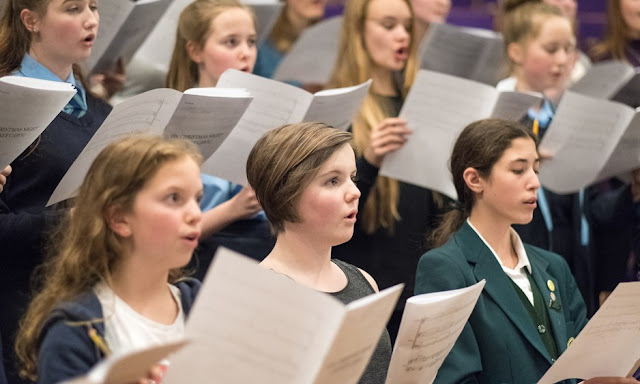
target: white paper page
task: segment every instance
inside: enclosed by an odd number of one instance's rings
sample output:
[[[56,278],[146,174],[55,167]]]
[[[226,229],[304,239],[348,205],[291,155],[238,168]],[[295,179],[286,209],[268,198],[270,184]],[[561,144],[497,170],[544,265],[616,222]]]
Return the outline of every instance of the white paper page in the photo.
[[[419,48],[421,60],[421,68],[483,82],[494,86],[497,81],[500,59],[495,59],[496,53],[501,57],[502,47],[502,38],[497,34],[489,36],[469,32],[463,28],[445,24],[433,24],[422,41]],[[490,52],[484,60],[485,52]],[[496,52],[498,45],[500,49]]]
[[[402,283],[353,302],[348,305],[346,315],[316,379],[313,384],[356,384],[364,372],[378,344],[379,340],[400,295],[404,286]]]
[[[510,91],[499,92],[497,100],[490,117],[499,118],[516,121],[520,121],[530,108],[535,106],[539,106],[542,104],[543,98],[542,94],[536,93],[529,93]]]
[[[624,132],[633,115],[633,109],[618,103],[577,94],[566,91],[559,105],[553,120],[540,145],[541,149],[553,155],[552,159],[543,161],[540,167],[540,180],[545,187],[557,193],[568,193],[575,192],[588,185],[595,180]]]
[[[118,58],[122,58],[125,65],[127,64],[155,26],[168,8],[172,0],[150,0],[142,1],[138,0],[125,21],[102,54],[94,64],[92,59],[87,62],[91,67],[90,72],[95,73],[103,73],[109,71],[113,71],[116,66]],[[102,1],[100,11],[102,16]],[[170,49],[165,45],[165,49]],[[102,21],[100,26],[104,25]]]
[[[17,158],[46,128],[73,96],[77,92],[69,83],[49,81],[17,76],[8,76],[0,78],[0,169],[3,169]]]
[[[208,158],[225,140],[236,125],[251,102],[252,98],[247,90],[230,88],[226,89],[218,88],[198,88],[190,90],[186,90],[164,132],[164,136],[170,138],[183,138],[191,141],[198,146],[204,159]],[[207,95],[203,90],[209,91]]]
[[[619,284],[592,318],[571,345],[548,370],[538,383],[542,384],[553,383],[569,378],[589,379],[594,377],[607,376],[625,377],[640,357],[640,291],[640,281]]]
[[[337,330],[345,312],[344,305],[329,295],[302,286],[286,276],[261,267],[254,261],[221,247],[217,252],[191,311],[186,328],[186,334],[193,342],[172,358],[171,367],[163,380],[164,384],[201,383],[245,384],[250,383],[273,384],[310,384]]]
[[[100,22],[99,30],[94,41],[90,56],[86,59],[83,65],[87,73],[91,73],[95,65],[103,55],[113,40],[135,6],[134,0],[124,0],[122,1],[105,1],[100,4],[99,10]]]
[[[246,172],[246,161],[251,150],[260,137],[268,131],[288,123],[301,122],[311,102],[313,95],[299,88],[273,80],[231,69],[224,72],[220,78],[217,87],[222,88],[246,88],[254,98],[252,102],[232,132],[218,149],[201,167],[203,172],[243,185],[247,185]]]
[[[316,121],[323,122],[336,128],[346,130],[350,125],[355,114],[360,110],[362,103],[368,93],[372,80],[368,81],[356,86],[334,89],[323,90],[314,94],[313,100],[303,120],[309,122]]]
[[[502,75],[501,68],[505,60],[504,55],[504,42],[501,34],[492,30],[469,27],[463,27],[462,30],[471,34],[486,38],[487,40],[481,56],[477,58],[477,64],[474,71],[471,76],[470,79],[494,86],[498,83]]]
[[[161,135],[182,96],[181,92],[170,89],[156,89],[133,97],[118,105],[113,109],[63,177],[46,205],[48,206],[75,196],[81,184],[93,161],[102,150],[109,144],[121,138],[137,133]]]
[[[425,70],[420,70],[399,115],[407,120],[408,126],[413,132],[404,146],[397,151],[387,155],[380,169],[380,174],[440,192],[455,199],[457,195],[450,175],[448,164],[453,145],[459,134],[469,123],[489,116],[497,98],[497,91],[493,87],[469,80]]]
[[[287,55],[283,58],[275,72],[273,78],[277,80],[288,81],[296,81],[305,84],[327,84],[330,78],[337,58],[342,22],[342,15],[318,22],[318,23],[304,30]]]
[[[437,371],[452,348],[473,310],[485,284],[485,279],[472,286],[455,290],[431,293],[414,296],[407,300],[387,377],[386,384],[417,384],[432,383],[436,377]]]
[[[608,62],[597,63],[592,66],[585,75],[569,88],[573,92],[588,96],[599,98],[610,99],[634,76],[635,72],[634,68],[628,63],[620,61],[606,61]]]
[[[141,378],[146,377],[153,366],[171,354],[177,352],[190,342],[185,340],[178,341],[150,347],[120,355],[109,356],[93,367],[87,375],[65,382],[67,384],[117,384],[137,382]]]
[[[611,177],[624,174],[640,167],[640,115],[636,112],[632,120],[617,144],[607,162],[598,175],[597,180],[604,180]]]
[[[254,0],[246,1],[244,3],[252,8],[256,18],[256,23],[257,45],[259,47],[271,32],[272,28],[280,14],[284,4],[276,1],[266,1],[262,2]]]
[[[142,62],[151,63],[157,68],[168,72],[171,56],[175,45],[178,22],[180,14],[186,6],[190,4],[193,0],[173,0],[171,4],[138,50],[134,56],[137,60],[139,58]]]

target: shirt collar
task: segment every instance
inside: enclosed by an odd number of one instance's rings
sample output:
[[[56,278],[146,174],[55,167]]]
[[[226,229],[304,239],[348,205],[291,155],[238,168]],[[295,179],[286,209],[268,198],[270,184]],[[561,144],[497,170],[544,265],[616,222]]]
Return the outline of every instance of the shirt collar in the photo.
[[[45,80],[61,82],[66,82],[72,84],[77,90],[86,105],[86,94],[82,86],[78,81],[77,83],[72,71],[67,78],[63,81],[56,75],[47,68],[41,64],[27,53],[23,57],[20,67],[13,72],[12,75],[34,78]]]
[[[518,263],[513,270],[518,271],[522,270],[525,266],[531,275],[532,273],[531,265],[530,263],[523,244],[522,240],[514,229],[510,226],[510,239],[515,251],[518,258]],[[494,250],[471,223],[467,217],[467,223],[490,250],[502,268],[506,268]]]

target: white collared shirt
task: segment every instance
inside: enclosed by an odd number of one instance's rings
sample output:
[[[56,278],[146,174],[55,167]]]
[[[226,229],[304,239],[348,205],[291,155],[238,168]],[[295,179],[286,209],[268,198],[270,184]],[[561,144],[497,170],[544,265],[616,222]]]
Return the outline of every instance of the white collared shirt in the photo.
[[[467,218],[467,222],[492,253],[507,276],[513,280],[516,284],[525,294],[533,306],[534,302],[532,288],[524,270],[525,266],[531,275],[532,272],[531,266],[522,242],[516,231],[510,227],[510,240],[518,258],[518,263],[513,269],[506,267],[493,249],[483,237],[471,223]]]

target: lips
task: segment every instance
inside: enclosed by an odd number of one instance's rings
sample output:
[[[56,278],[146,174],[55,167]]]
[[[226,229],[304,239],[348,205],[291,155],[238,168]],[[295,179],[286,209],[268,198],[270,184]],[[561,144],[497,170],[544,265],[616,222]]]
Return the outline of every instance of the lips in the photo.
[[[200,235],[200,232],[192,232],[182,237],[182,239],[192,244],[194,247],[197,246]]]
[[[406,47],[401,47],[395,51],[395,56],[396,60],[401,61],[406,61],[408,58],[408,48]]]
[[[524,201],[524,205],[525,204],[534,208],[534,210],[537,206],[537,197],[534,197]]]
[[[356,221],[357,213],[358,213],[357,209],[354,210],[352,210],[346,217],[345,215],[345,219],[350,220]]]
[[[95,40],[96,35],[94,34],[89,34],[82,40],[83,44],[87,46],[92,46]]]

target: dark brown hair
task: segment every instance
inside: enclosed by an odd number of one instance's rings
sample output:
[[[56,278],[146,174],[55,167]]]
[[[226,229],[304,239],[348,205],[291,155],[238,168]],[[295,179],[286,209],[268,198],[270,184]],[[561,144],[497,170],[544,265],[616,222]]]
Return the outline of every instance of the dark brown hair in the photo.
[[[464,171],[470,167],[476,169],[482,177],[489,177],[494,165],[511,145],[513,140],[519,138],[530,138],[536,142],[534,138],[522,124],[513,121],[498,119],[484,119],[469,124],[460,134],[454,145],[450,159],[450,169],[456,191],[458,195],[458,202],[455,208],[443,215],[440,225],[432,233],[430,237],[431,244],[435,247],[443,245],[455,231],[457,231],[470,214],[474,204],[474,194],[468,187],[463,177]]]

